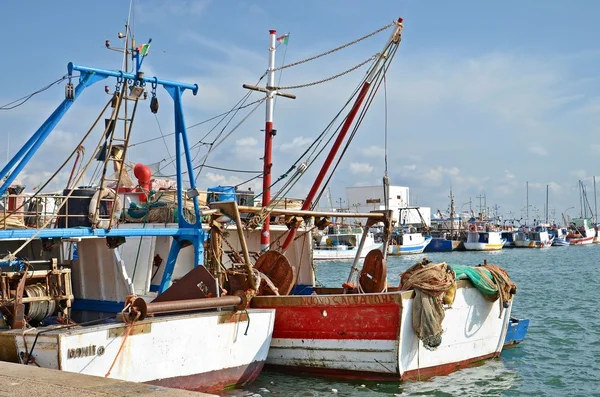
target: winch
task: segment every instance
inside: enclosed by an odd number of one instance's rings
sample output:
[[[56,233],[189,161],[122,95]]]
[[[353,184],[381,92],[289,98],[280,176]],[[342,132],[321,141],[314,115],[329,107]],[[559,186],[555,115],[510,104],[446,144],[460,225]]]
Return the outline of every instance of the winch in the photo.
[[[73,299],[71,277],[71,269],[58,266],[56,259],[31,261],[19,260],[11,263],[10,271],[0,270],[0,310],[7,320],[8,324],[11,328],[23,328],[25,324],[36,325],[53,315],[60,317],[69,317]]]

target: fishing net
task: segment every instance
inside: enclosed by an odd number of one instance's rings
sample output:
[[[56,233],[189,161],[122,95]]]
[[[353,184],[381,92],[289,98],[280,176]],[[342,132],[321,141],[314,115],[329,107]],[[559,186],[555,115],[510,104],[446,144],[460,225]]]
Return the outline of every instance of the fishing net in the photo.
[[[432,350],[441,344],[442,328],[441,324],[445,316],[443,303],[451,304],[454,299],[454,292],[456,288],[455,273],[446,263],[432,264],[425,258],[422,262],[418,262],[401,275],[400,290],[415,290],[412,314],[412,323],[413,329],[418,338],[422,341],[425,348]]]
[[[125,218],[127,222],[150,223],[178,223],[177,191],[159,191],[157,192],[151,191],[148,202],[144,204],[138,204],[132,203],[130,207],[125,213]],[[195,223],[194,205],[192,199],[184,198],[184,206],[183,211],[185,219],[192,224]],[[206,209],[209,207],[201,206],[201,209]]]
[[[457,279],[469,279],[474,285],[483,295],[487,299],[492,302],[498,300],[500,307],[500,318],[504,309],[508,307],[512,297],[517,292],[517,286],[510,278],[504,269],[494,264],[485,264],[474,267],[459,265],[452,265]]]

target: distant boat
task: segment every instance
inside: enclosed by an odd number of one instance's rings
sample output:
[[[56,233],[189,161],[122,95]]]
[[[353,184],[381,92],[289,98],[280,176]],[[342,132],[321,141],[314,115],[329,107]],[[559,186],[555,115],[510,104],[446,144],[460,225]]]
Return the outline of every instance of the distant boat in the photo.
[[[565,228],[561,228],[557,227],[549,230],[549,232],[553,237],[554,238],[552,246],[554,247],[561,246],[566,246],[570,245],[570,243],[567,239],[567,229]]]
[[[585,245],[593,243],[596,232],[591,226],[591,222],[589,218],[574,218],[568,233],[567,236],[567,241],[572,245]]]
[[[327,232],[316,241],[313,251],[313,260],[351,260],[355,257],[363,235],[363,228],[349,225],[336,225],[328,226]],[[376,243],[372,232],[367,232],[365,239],[364,246],[360,254],[360,258],[364,258],[368,252],[374,249],[382,249],[383,243]]]
[[[514,243],[516,247],[521,248],[549,248],[553,244],[554,238],[550,235],[545,227],[539,226],[532,230],[526,231],[525,228],[517,233],[516,239]]]
[[[467,239],[464,243],[465,250],[472,251],[488,251],[501,250],[506,242],[506,240],[501,237],[501,232],[492,230],[489,226],[478,225],[475,223],[471,223],[469,227],[469,231],[467,235]]]
[[[504,245],[504,248],[514,248],[516,247],[515,242],[517,235],[517,231],[512,230],[510,231],[505,231],[501,232],[501,238],[505,239],[506,241]]]
[[[449,239],[445,237],[433,237],[430,243],[425,247],[424,252],[449,252],[462,249],[464,248],[462,241]]]
[[[454,197],[451,189],[450,192],[450,213],[449,218],[445,218],[438,209],[439,219],[431,222],[431,233],[433,238],[429,244],[425,247],[424,252],[450,252],[456,250],[464,249],[463,243],[461,239],[461,218],[455,216],[455,210]]]
[[[403,231],[394,232],[392,235],[392,239],[391,243],[388,247],[388,254],[391,255],[421,254],[432,240],[432,236],[423,236],[423,234],[410,229],[407,229]]]

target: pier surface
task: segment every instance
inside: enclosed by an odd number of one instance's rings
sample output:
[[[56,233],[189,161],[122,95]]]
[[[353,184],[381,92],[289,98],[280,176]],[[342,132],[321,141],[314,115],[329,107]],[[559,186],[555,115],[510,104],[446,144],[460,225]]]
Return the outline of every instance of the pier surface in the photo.
[[[0,396],[23,397],[53,397],[57,396],[64,397],[79,397],[83,396],[98,397],[124,397],[128,396],[145,397],[161,396],[188,397],[215,396],[214,395],[161,387],[140,383],[130,382],[74,373],[18,364],[4,362],[0,362]]]

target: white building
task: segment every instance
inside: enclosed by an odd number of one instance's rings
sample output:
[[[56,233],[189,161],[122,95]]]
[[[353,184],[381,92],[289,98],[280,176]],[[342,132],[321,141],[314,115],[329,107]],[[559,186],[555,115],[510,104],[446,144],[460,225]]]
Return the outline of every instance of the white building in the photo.
[[[420,224],[424,221],[429,227],[431,222],[431,209],[428,207],[410,207],[410,203],[409,188],[402,186],[390,186],[389,209],[393,211],[393,220],[400,225]],[[374,210],[385,210],[385,202],[383,190],[383,186],[378,186],[350,187],[346,188],[348,208],[349,212],[363,213],[367,213]],[[422,215],[423,221],[421,220]]]

